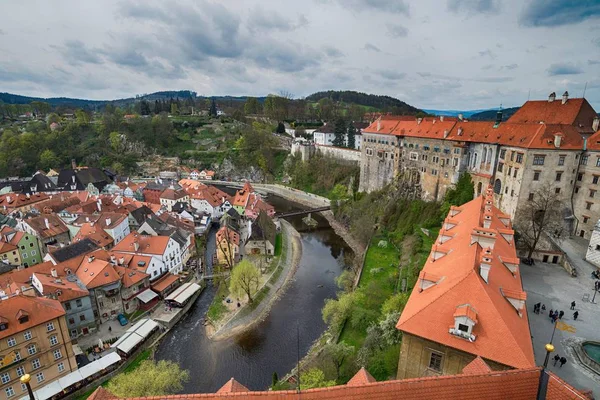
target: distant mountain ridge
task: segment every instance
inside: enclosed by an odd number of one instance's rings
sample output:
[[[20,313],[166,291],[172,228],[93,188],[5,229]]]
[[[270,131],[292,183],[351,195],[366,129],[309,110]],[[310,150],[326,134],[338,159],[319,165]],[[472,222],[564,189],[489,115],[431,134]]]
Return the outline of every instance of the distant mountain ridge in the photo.
[[[4,92],[0,92],[0,103],[13,104],[28,104],[34,101],[44,102],[48,103],[52,106],[58,106],[78,108],[92,108],[102,107],[108,104],[112,104],[116,106],[121,106],[143,100],[150,101],[170,99],[185,99],[189,98],[198,99],[210,99],[214,98],[217,101],[245,101],[250,96],[198,96],[196,92],[188,90],[180,90],[178,91],[161,91],[128,98],[109,100],[95,100],[61,97],[44,98],[25,96]],[[258,97],[258,100],[262,102],[267,97]]]
[[[456,117],[461,113],[465,118],[476,121],[480,121],[495,120],[498,109],[496,108],[491,108],[489,109],[463,110],[445,110],[425,109],[422,110],[428,114],[445,116]],[[503,114],[503,121],[505,121],[517,111],[521,107],[510,107],[502,110]]]
[[[351,103],[367,107],[371,107],[381,111],[390,111],[396,114],[404,114],[413,115],[423,110],[419,109],[391,96],[377,95],[354,91],[344,91],[329,90],[314,93],[306,97],[305,100],[315,102],[327,98],[331,99],[332,101],[339,102]]]

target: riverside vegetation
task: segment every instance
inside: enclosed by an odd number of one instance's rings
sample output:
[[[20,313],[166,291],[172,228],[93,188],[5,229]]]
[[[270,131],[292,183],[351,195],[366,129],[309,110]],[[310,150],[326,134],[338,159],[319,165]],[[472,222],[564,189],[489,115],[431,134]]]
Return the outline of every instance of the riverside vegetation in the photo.
[[[470,177],[466,174],[460,177],[455,189],[448,191],[444,203],[426,202],[419,199],[407,189],[412,184],[402,179],[379,191],[367,194],[359,193],[353,198],[347,199],[334,208],[335,217],[346,226],[356,239],[369,245],[358,285],[354,287],[357,271],[353,269],[345,270],[337,280],[340,290],[335,299],[327,300],[322,311],[323,319],[328,325],[328,331],[313,351],[314,357],[308,357],[300,376],[309,380],[311,387],[330,386],[332,381],[341,384],[346,383],[362,365],[379,381],[395,377],[402,337],[395,326],[424,265],[442,222],[451,205],[461,205],[472,199],[474,190]],[[288,384],[278,383],[273,389],[285,388]]]

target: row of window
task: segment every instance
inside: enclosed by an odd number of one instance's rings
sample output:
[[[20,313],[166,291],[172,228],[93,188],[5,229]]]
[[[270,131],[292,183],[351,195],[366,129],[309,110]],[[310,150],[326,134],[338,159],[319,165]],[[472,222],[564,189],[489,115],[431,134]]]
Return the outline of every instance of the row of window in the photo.
[[[11,337],[7,339],[8,348],[9,347],[13,347],[17,345],[17,341],[15,337]],[[23,337],[25,342],[26,341],[31,340],[32,336],[32,334],[30,330],[23,332]],[[55,330],[54,324],[51,322],[47,324],[47,331],[50,332]],[[55,341],[56,340],[56,336],[51,336],[50,339],[51,345],[54,338]]]
[[[1,384],[6,384],[10,382],[12,378],[9,372],[3,372],[0,377]],[[15,370],[16,374],[16,378],[20,378],[21,376],[25,375],[26,371],[24,366],[20,364]],[[36,359],[32,360],[31,362],[32,372],[40,368],[41,368],[41,364],[40,360],[36,358]],[[54,360],[59,360],[63,357],[60,349],[55,349],[53,353]],[[64,370],[64,363],[58,363],[58,371],[61,372]]]
[[[82,300],[80,299],[76,299],[76,305],[78,308],[82,307]],[[71,302],[67,302],[69,303],[65,303],[65,307],[67,311],[71,310]]]
[[[8,398],[15,396],[15,392],[14,387],[10,386],[6,388],[5,389],[5,393]],[[35,375],[36,380],[38,384],[43,382],[45,379],[44,372],[40,372]],[[65,369],[64,363],[60,362],[62,363],[57,364],[58,372],[61,373],[66,370]],[[27,392],[27,387],[25,384],[21,383],[21,391],[23,392]],[[21,375],[18,376],[21,376],[24,374],[24,370],[23,370]]]

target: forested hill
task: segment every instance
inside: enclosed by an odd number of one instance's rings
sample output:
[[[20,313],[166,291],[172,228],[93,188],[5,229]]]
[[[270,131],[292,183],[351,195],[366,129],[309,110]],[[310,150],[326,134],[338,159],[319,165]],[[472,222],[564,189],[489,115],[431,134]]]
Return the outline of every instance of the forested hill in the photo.
[[[335,102],[351,103],[367,107],[371,107],[379,111],[392,111],[396,114],[415,114],[422,111],[398,99],[388,96],[376,95],[353,91],[337,91],[331,90],[329,91],[317,92],[306,97],[307,101],[317,102],[320,100],[327,98]]]
[[[149,101],[177,99],[184,100],[189,98],[194,99],[208,99],[214,97],[206,96],[198,96],[196,92],[188,90],[181,90],[177,91],[161,91],[149,94],[140,95],[128,98],[109,100],[94,100],[71,98],[62,97],[48,98],[44,98],[24,96],[5,92],[0,92],[0,103],[11,104],[29,104],[32,102],[44,102],[53,107],[66,107],[86,109],[95,109],[103,107],[109,103],[117,107],[126,107],[138,101],[144,100]],[[246,102],[247,96],[215,96],[216,101],[233,101]],[[264,97],[259,97],[259,101],[264,101]]]
[[[468,119],[475,121],[492,121],[496,119],[497,110],[487,110],[481,112],[472,114]],[[521,107],[514,107],[510,108],[502,109],[502,121],[506,121]]]

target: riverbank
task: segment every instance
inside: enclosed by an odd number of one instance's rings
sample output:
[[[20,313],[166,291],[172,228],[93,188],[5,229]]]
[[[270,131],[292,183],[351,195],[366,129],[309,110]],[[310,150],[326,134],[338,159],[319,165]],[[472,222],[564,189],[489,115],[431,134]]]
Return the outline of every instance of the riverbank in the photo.
[[[332,211],[322,211],[321,214],[327,220],[329,224],[336,234],[342,238],[345,242],[353,251],[355,255],[354,262],[354,266],[357,271],[362,267],[362,265],[366,249],[367,248],[354,238],[346,227],[338,221],[335,218]]]
[[[274,270],[263,286],[257,292],[257,296],[254,303],[247,304],[241,308],[215,331],[211,325],[206,325],[207,335],[210,339],[217,341],[227,339],[239,334],[251,328],[262,321],[267,317],[272,306],[275,302],[284,292],[287,285],[294,275],[299,265],[302,254],[302,247],[300,235],[293,226],[286,221],[281,220],[281,224],[283,239],[283,249],[278,265]]]

